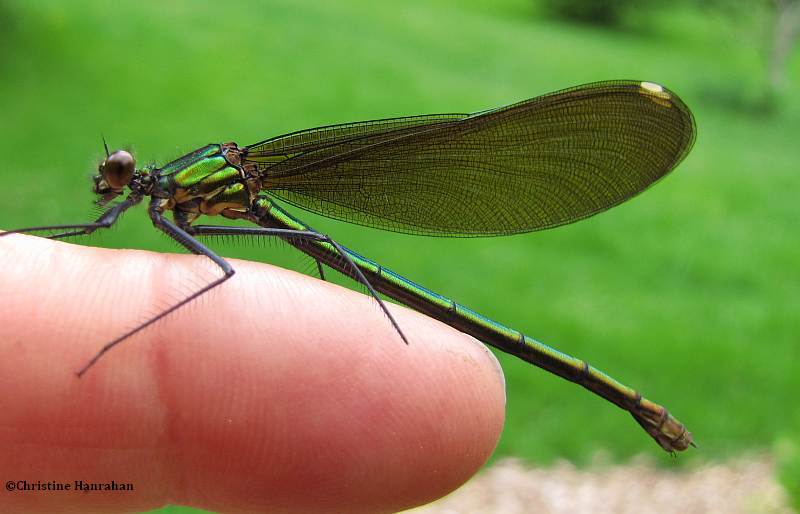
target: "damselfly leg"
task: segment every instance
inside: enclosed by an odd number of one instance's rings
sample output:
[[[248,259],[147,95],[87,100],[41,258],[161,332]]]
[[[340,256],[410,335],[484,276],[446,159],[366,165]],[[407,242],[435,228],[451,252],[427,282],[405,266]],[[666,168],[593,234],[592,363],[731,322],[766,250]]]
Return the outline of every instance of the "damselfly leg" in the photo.
[[[351,277],[366,287],[370,295],[375,299],[386,316],[403,341],[408,345],[408,340],[395,319],[368,279],[354,262],[346,250],[342,248],[340,244],[328,236],[312,230],[296,230],[261,227],[260,228],[200,225],[188,227],[189,233],[196,236],[231,236],[235,235],[279,237],[286,240],[295,239],[321,242],[330,245],[344,262]],[[325,280],[320,261],[315,259],[322,279]]]
[[[7,236],[13,234],[33,234],[37,232],[44,232],[61,231],[57,233],[41,236],[50,239],[60,239],[73,236],[89,235],[96,230],[109,228],[115,224],[124,211],[140,202],[141,198],[130,196],[123,201],[115,205],[103,213],[96,221],[89,223],[43,226],[39,226],[13,230],[1,233],[0,237]]]
[[[79,377],[88,371],[104,354],[117,345],[178,309],[225,282],[236,273],[233,267],[224,259],[215,253],[174,223],[163,216],[158,207],[156,201],[150,205],[148,211],[154,226],[163,232],[190,252],[196,255],[202,255],[210,259],[223,273],[222,277],[216,279],[199,289],[130,330],[104,345],[90,360],[86,365],[77,372]]]

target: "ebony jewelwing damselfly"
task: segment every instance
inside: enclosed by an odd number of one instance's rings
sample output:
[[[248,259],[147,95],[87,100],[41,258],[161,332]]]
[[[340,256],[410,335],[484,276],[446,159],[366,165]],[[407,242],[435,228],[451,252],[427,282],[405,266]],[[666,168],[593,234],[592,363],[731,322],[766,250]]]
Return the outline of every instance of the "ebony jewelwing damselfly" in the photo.
[[[77,374],[83,375],[106,351],[232,277],[234,270],[228,262],[199,242],[198,237],[233,235],[278,237],[316,260],[322,278],[323,264],[362,283],[376,300],[400,337],[409,342],[377,293],[381,293],[495,347],[582,386],[627,411],[667,452],[682,451],[692,444],[692,435],[666,409],[576,358],[566,355],[412,282],[346,248],[289,214],[275,200],[338,220],[405,233],[457,237],[497,236],[540,230],[566,224],[600,213],[638,194],[672,170],[688,153],[696,136],[692,113],[674,93],[654,83],[635,81],[607,81],[570,88],[500,108],[469,114],[427,115],[334,125],[295,132],[242,147],[234,143],[209,144],[165,165],[136,168],[134,157],[128,151],[107,152],[94,179],[94,192],[105,211],[94,223],[26,228],[1,234],[44,231],[52,239],[86,234],[113,225],[125,210],[149,198],[148,213],[154,225],[189,251],[212,259],[223,275],[133,329],[108,342]],[[202,215],[247,220],[258,227],[192,225]],[[171,210],[174,222],[164,215]]]

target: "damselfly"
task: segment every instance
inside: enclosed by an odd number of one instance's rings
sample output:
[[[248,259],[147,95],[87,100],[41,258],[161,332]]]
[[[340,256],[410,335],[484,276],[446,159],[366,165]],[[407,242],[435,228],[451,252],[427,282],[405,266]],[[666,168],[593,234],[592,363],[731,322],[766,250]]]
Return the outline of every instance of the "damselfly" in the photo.
[[[624,409],[667,451],[680,451],[692,444],[692,435],[667,410],[578,359],[562,353],[414,283],[348,249],[289,214],[277,201],[339,220],[403,233],[460,237],[509,235],[564,225],[597,214],[636,195],[671,171],[688,153],[696,136],[693,117],[686,105],[671,91],[650,82],[610,81],[574,87],[504,107],[471,114],[440,114],[341,124],[300,131],[241,147],[235,143],[209,144],[162,166],[137,167],[129,151],[107,151],[94,180],[94,192],[105,211],[94,223],[25,228],[1,234],[43,231],[52,239],[88,234],[113,225],[124,211],[148,198],[148,213],[155,226],[192,253],[208,257],[221,271],[221,276],[160,313],[108,343],[78,372],[81,376],[108,350],[229,279],[235,272],[229,263],[197,240],[204,236],[232,235],[278,237],[315,259],[324,280],[323,265],[361,282],[378,303],[400,338],[409,342],[378,293],[383,294],[493,346],[584,387]],[[254,227],[193,225],[200,216],[219,216],[252,222]]]

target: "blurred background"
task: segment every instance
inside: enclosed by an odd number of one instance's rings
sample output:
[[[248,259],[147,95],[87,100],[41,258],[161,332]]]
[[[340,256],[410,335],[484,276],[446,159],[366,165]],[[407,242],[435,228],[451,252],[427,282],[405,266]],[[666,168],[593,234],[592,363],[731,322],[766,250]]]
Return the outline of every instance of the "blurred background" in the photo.
[[[586,391],[502,354],[508,385],[507,425],[493,460],[514,456],[525,469],[558,466],[563,458],[579,469],[635,463],[645,455],[653,468],[688,477],[705,465],[756,459],[783,489],[787,502],[800,508],[800,372],[800,245],[798,241],[800,136],[800,0],[633,1],[544,0],[274,1],[194,2],[0,0],[0,170],[1,228],[82,221],[91,213],[90,177],[102,155],[101,131],[112,148],[132,147],[140,163],[164,163],[208,142],[236,141],[243,145],[297,129],[356,120],[442,112],[469,112],[499,106],[569,86],[606,79],[640,79],[664,84],[679,94],[695,113],[699,135],[694,149],[675,173],[639,198],[581,223],[537,234],[473,240],[450,240],[385,233],[297,213],[317,229],[413,280],[497,320],[589,362],[669,408],[695,435],[700,447],[671,460],[624,413]],[[156,232],[140,207],[108,233],[93,235],[88,244],[174,252],[174,245]],[[276,246],[224,246],[223,254],[309,270],[309,260]],[[707,495],[728,495],[727,482]],[[169,506],[159,512],[200,512]]]

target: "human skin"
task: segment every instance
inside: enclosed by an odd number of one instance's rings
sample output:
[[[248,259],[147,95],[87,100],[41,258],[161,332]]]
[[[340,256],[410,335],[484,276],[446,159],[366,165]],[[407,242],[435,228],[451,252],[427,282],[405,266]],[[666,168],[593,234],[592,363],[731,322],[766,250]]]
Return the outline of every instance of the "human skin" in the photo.
[[[393,304],[387,304],[411,343],[405,345],[372,299],[329,283],[269,265],[231,260],[237,272],[231,280],[111,350],[80,379],[76,373],[102,345],[196,288],[196,276],[210,277],[212,269],[196,256],[90,248],[16,234],[0,238],[0,477],[5,482],[52,483],[131,483],[134,491],[3,491],[0,495],[0,512],[50,512],[102,513],[146,511],[167,504],[189,505],[224,513],[277,512],[393,512],[431,501],[455,489],[479,469],[494,449],[504,422],[504,382],[496,361],[481,343],[437,321]]]

